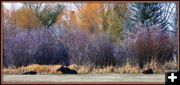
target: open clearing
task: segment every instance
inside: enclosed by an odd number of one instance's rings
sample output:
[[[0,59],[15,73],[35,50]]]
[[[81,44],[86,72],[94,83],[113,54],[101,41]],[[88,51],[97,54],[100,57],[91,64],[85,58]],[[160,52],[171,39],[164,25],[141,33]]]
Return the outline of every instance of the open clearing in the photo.
[[[165,75],[163,74],[145,74],[147,75],[141,74],[86,74],[70,75],[66,75],[58,74],[60,75],[55,74],[57,75],[4,75],[3,77],[3,81],[6,82],[165,82]]]

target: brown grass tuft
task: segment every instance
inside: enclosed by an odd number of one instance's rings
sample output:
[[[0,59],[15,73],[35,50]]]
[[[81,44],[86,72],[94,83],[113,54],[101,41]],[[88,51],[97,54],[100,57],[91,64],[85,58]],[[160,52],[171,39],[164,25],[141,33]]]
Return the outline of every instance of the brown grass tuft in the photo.
[[[170,62],[165,63],[164,68],[164,70],[178,70],[178,64],[172,61],[168,61]]]
[[[115,73],[119,73],[132,74],[136,74],[140,73],[140,70],[138,66],[132,66],[131,64],[127,63],[123,66],[118,68],[117,67],[114,71]]]
[[[89,67],[85,66],[80,66],[78,69],[78,73],[81,74],[85,74],[89,73],[91,69]]]
[[[76,71],[78,70],[78,66],[75,64],[73,64],[68,67],[69,68],[73,70],[77,70]]]
[[[96,74],[105,73],[112,73],[114,69],[114,67],[112,66],[107,66],[109,67],[101,68],[94,68],[92,71],[92,73],[98,73]]]
[[[163,70],[163,66],[154,60],[151,60],[151,62],[146,64],[147,65],[145,65],[143,70],[146,70],[150,68],[153,69],[154,74],[155,73],[164,73]]]

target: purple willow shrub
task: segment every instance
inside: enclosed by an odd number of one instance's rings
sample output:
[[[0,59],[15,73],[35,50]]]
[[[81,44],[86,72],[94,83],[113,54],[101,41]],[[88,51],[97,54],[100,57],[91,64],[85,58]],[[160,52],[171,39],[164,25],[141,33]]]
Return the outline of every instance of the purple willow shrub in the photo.
[[[89,61],[88,52],[88,48],[87,50],[89,43],[88,37],[84,32],[77,30],[75,31],[69,31],[63,34],[61,34],[60,38],[62,43],[63,43],[65,47],[67,50],[68,56],[70,60],[71,65],[72,64],[76,64],[80,65],[87,64]]]
[[[6,60],[4,61],[10,61],[8,62],[4,62],[11,65],[9,66],[17,66],[15,67],[20,66],[27,65],[31,63],[30,60],[31,57],[33,57],[33,53],[34,54],[36,50],[38,45],[39,45],[38,41],[36,41],[34,40],[38,37],[34,37],[36,36],[36,33],[33,33],[33,34],[27,30],[22,30],[16,31],[19,29],[15,29],[17,30],[13,32],[18,32],[13,34],[16,34],[13,36],[9,36],[11,37],[4,36],[4,39],[6,39],[4,43],[4,57]]]
[[[126,62],[130,63],[132,65],[136,65],[137,64],[136,60],[137,61],[133,52],[132,49],[130,49],[126,43],[122,42],[121,43],[123,44],[117,45],[115,46],[113,51],[114,53],[114,57],[116,62],[116,66],[119,67],[124,65],[125,63],[126,65]]]
[[[136,32],[133,34],[128,35],[128,37],[124,39],[127,43],[129,47],[134,53],[134,54],[138,60],[139,66],[142,68],[145,64],[149,62],[153,59],[159,61],[157,62],[163,63],[167,61],[172,59],[172,55],[174,47],[174,42],[171,41],[167,34],[162,32],[160,28],[157,26],[153,26],[149,28],[144,28],[138,27]]]
[[[58,37],[59,37],[59,35],[55,28],[51,28],[53,29],[45,29],[41,30],[41,34],[42,33],[39,38],[40,41],[38,42],[42,42],[41,43],[38,48],[35,54],[34,58],[36,63],[41,64],[59,64],[68,65],[69,62],[68,57],[66,50],[63,45],[64,44],[60,43],[60,41]]]
[[[113,55],[113,45],[110,40],[109,37],[109,35],[108,35],[104,33],[104,34],[95,35],[91,36],[91,37],[90,41],[91,39],[90,46],[91,46],[90,53],[92,57],[91,59],[93,60],[90,60],[94,63],[95,67],[99,67],[110,66],[115,66],[115,59]]]
[[[8,30],[12,30],[10,29],[4,31],[4,65],[8,67],[11,66],[19,67],[20,66],[24,66],[35,63],[40,64],[51,64],[64,63],[64,62],[68,63],[67,55],[65,49],[64,49],[62,44],[60,43],[54,30],[55,29],[46,29],[41,28],[37,29],[33,29],[31,30],[23,29],[16,29],[13,31],[13,35],[8,35]]]
[[[8,44],[7,44],[8,42],[11,39],[12,36],[15,36],[15,33],[14,32],[15,30],[6,26],[4,26],[4,28],[3,28],[3,43],[4,43],[4,46],[3,46],[3,55],[6,56],[6,57],[3,57],[3,61],[4,63],[3,64],[4,66],[6,66],[6,67],[10,65],[10,59],[8,58],[10,56],[10,53],[7,53],[9,49],[10,50],[10,48],[8,48]],[[8,56],[8,57],[7,57]]]
[[[113,55],[112,51],[113,47],[112,44],[107,36],[94,34],[88,34],[84,32],[77,29],[66,33],[61,36],[61,41],[65,46],[66,50],[67,48],[69,59],[71,64],[83,65],[94,66],[105,66],[109,65],[113,63]]]

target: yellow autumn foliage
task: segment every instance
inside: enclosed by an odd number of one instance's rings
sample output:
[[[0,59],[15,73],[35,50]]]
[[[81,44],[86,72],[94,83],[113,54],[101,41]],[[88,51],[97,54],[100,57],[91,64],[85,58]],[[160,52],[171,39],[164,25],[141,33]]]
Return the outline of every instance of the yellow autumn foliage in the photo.
[[[97,3],[87,3],[89,4],[84,4],[79,11],[80,21],[80,25],[83,30],[93,32],[97,30],[99,25],[101,24],[101,16],[100,18],[101,14],[101,11],[103,4]]]
[[[36,16],[35,12],[33,12],[33,10],[29,8],[22,8],[18,10],[17,9],[16,16],[17,20],[16,18],[17,26],[20,28],[26,28],[31,29],[32,28],[36,28],[40,26],[40,22]]]
[[[12,27],[12,26],[16,26],[17,23],[15,22],[17,21],[16,16],[16,11],[14,9],[11,11],[7,11],[5,12],[5,16],[7,16],[7,20],[8,24]]]

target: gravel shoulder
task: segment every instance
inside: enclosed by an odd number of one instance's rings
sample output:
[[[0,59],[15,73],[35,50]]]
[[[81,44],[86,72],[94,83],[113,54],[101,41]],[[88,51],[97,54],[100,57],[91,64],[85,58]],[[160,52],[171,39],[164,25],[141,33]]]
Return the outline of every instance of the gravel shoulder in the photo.
[[[3,75],[3,82],[165,82],[165,75],[163,74],[145,74],[147,75],[141,74],[86,74],[70,75],[66,75],[58,74],[60,75],[55,74],[57,75]]]

